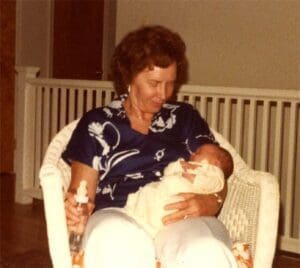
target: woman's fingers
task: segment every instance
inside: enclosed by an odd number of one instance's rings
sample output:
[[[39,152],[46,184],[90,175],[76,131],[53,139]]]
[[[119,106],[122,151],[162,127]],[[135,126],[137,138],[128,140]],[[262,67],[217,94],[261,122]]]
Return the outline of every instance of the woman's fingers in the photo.
[[[88,209],[89,215],[91,215],[95,207],[95,204],[91,202],[88,202],[87,207],[88,205]]]
[[[80,221],[80,210],[77,209],[77,203],[74,197],[74,195],[73,193],[67,192],[65,196],[65,198],[64,202],[66,215],[68,227],[76,224]]]
[[[183,198],[183,200],[169,204],[168,204],[163,208],[166,210],[173,210],[175,211],[165,216],[162,220],[164,224],[169,224],[188,217],[193,217],[197,216],[194,209],[193,208],[193,204],[192,206],[193,200],[191,203],[192,198],[196,195],[193,193],[182,193],[178,195]]]
[[[187,208],[188,207],[188,203],[187,200],[184,199],[184,200],[179,201],[165,205],[164,209],[167,210],[183,210]]]
[[[190,193],[182,193],[178,194],[183,200],[169,204],[164,207],[165,210],[174,210],[169,214],[162,218],[164,224],[168,224],[187,218],[191,217],[210,216],[215,216],[218,211],[218,207],[216,203],[215,199],[213,195],[209,195]]]
[[[74,197],[74,194],[69,192],[65,194],[65,202],[64,200],[65,210],[66,214],[67,224],[70,230],[71,230],[72,226],[74,226],[79,223],[81,219],[80,218],[82,210],[83,209],[79,207]],[[88,214],[91,215],[93,211],[95,206],[93,202],[88,202],[87,206],[88,210]]]
[[[184,219],[188,217],[187,214],[186,215],[184,211],[179,211],[169,214],[168,215],[163,217],[162,221],[164,225],[165,225],[177,222],[178,221]]]
[[[71,226],[77,224],[80,220],[79,213],[81,213],[77,210],[75,206],[73,206],[70,202],[66,201],[65,202],[65,209],[67,222],[68,226]]]

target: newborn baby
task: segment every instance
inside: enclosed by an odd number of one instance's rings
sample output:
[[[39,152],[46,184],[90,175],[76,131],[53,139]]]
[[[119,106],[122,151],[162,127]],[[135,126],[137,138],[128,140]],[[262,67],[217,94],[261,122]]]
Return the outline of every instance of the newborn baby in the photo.
[[[186,162],[181,158],[176,161],[171,163],[164,169],[164,173],[160,181],[148,184],[141,188],[136,192],[129,195],[126,204],[124,208],[126,213],[132,217],[147,230],[153,238],[163,225],[162,218],[172,211],[163,209],[165,205],[181,200],[177,193],[190,193],[209,194],[218,192],[222,190],[224,186],[224,174],[222,170],[226,170],[226,160],[223,151],[216,150],[216,145],[208,144],[201,147],[196,154],[191,155],[190,161]]]

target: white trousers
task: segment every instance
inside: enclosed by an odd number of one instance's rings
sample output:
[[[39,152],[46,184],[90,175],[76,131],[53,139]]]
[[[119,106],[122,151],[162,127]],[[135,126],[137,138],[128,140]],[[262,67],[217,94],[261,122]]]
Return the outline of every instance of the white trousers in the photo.
[[[85,268],[156,268],[156,260],[161,261],[161,268],[234,268],[238,267],[230,249],[231,245],[229,236],[226,229],[220,221],[213,217],[190,218],[176,223],[165,226],[157,235],[154,240],[131,218],[119,209],[111,208],[95,212],[91,217],[88,222],[83,243],[85,248],[84,265]]]

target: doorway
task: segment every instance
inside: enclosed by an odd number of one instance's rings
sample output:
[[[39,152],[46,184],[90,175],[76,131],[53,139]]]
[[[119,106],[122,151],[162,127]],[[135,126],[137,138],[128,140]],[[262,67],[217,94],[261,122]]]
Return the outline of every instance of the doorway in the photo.
[[[53,43],[53,78],[79,79],[100,80],[102,77],[102,58],[103,24],[103,18],[104,0],[72,1],[67,1],[55,0],[54,7]]]

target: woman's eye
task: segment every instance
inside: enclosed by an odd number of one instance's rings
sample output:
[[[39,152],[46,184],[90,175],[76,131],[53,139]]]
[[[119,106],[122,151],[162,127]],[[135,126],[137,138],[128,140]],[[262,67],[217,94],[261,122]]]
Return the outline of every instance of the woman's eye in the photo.
[[[158,84],[158,82],[154,81],[150,81],[149,84],[151,87],[156,87]]]
[[[174,83],[172,82],[167,84],[167,89],[171,91],[174,89]]]

